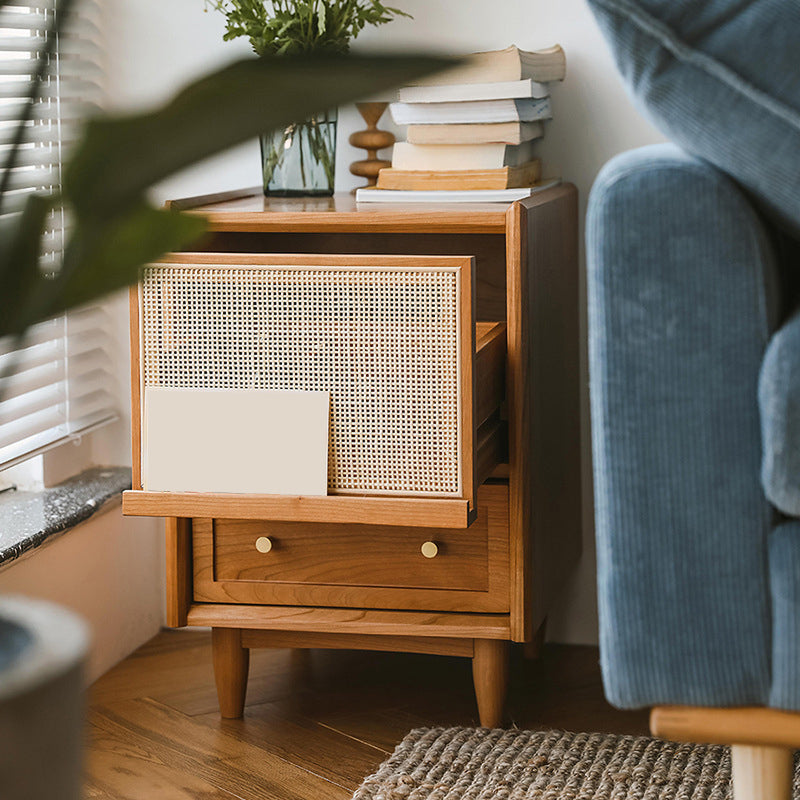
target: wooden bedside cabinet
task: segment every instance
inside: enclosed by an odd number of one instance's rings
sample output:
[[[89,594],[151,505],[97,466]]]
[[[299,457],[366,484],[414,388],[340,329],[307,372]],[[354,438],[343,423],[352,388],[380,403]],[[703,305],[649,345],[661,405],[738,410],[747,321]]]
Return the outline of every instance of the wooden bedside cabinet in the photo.
[[[580,553],[581,531],[577,205],[575,188],[564,184],[512,205],[357,206],[350,195],[319,199],[264,198],[258,190],[177,201],[171,206],[209,216],[212,230],[199,252],[176,254],[145,271],[142,284],[131,292],[134,484],[123,500],[124,513],[167,518],[167,613],[169,626],[211,626],[215,673],[222,717],[238,717],[244,710],[249,650],[256,647],[349,648],[455,655],[471,658],[481,725],[496,726],[502,720],[509,642],[535,643],[551,604]],[[268,325],[251,289],[219,288],[228,278],[250,286],[276,280],[274,270],[302,270],[341,282],[359,271],[383,288],[383,269],[395,283],[363,297],[384,297],[397,313],[413,315],[415,300],[431,286],[425,318],[447,319],[441,382],[452,382],[452,399],[431,400],[430,425],[404,416],[390,443],[358,438],[333,411],[332,436],[370,476],[348,483],[357,468],[329,472],[329,495],[321,497],[150,491],[142,483],[142,398],[147,387],[165,385],[230,386],[221,377],[234,370],[238,349],[221,340],[245,325]],[[217,309],[214,358],[203,360],[203,381],[187,374],[171,385],[166,378],[191,369],[193,307],[187,298],[198,286],[205,292],[198,308],[223,295],[231,314],[230,332]],[[440,347],[411,335],[405,356],[410,367],[438,386]],[[353,325],[334,320],[342,354],[353,356]],[[328,372],[314,386],[331,391],[332,408],[370,400],[338,397]],[[405,389],[393,388],[396,410],[387,413],[404,415]],[[236,304],[245,296],[250,309],[242,318]],[[341,312],[342,298],[328,304],[334,315]],[[409,371],[402,365],[387,367],[387,374]],[[454,444],[442,461],[442,441]]]

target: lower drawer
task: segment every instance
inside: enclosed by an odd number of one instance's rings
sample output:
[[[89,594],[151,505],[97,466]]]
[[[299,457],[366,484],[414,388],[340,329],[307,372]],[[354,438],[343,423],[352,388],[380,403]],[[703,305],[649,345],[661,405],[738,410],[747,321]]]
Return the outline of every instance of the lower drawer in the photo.
[[[334,524],[277,523],[241,520],[199,520],[197,526],[202,535],[211,525],[214,544],[215,578],[222,581],[267,582],[389,587],[486,590],[488,581],[488,542],[486,527],[473,526],[465,530],[390,527],[380,531],[370,526],[345,526]]]
[[[461,530],[315,523],[272,522],[260,520],[193,519],[194,596],[197,602],[309,605],[500,612],[508,610],[508,487],[503,483],[483,485],[478,491],[477,520],[471,527]]]

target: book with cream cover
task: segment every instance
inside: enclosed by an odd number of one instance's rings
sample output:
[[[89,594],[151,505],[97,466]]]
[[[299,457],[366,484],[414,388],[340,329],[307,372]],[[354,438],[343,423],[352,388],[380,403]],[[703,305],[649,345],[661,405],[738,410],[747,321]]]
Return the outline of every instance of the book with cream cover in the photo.
[[[406,136],[408,143],[423,145],[442,144],[470,144],[493,143],[516,144],[539,138],[543,135],[543,126],[541,122],[516,122],[500,123],[432,124],[408,125]]]
[[[439,171],[495,169],[508,166],[518,166],[533,160],[536,142],[532,140],[518,145],[510,145],[499,143],[469,144],[446,144],[418,145],[405,142],[395,143],[392,158],[392,169],[410,171]]]
[[[530,79],[539,82],[563,81],[566,71],[566,59],[563,49],[558,45],[538,51],[526,51],[512,45],[503,50],[476,53],[469,57],[467,63],[444,72],[434,74],[427,78],[415,81],[415,85],[431,85],[485,83]]]
[[[466,170],[406,171],[389,168],[380,170],[376,188],[383,189],[406,190],[480,190],[505,189],[532,186],[541,176],[541,165],[538,159],[518,166],[481,170]]]

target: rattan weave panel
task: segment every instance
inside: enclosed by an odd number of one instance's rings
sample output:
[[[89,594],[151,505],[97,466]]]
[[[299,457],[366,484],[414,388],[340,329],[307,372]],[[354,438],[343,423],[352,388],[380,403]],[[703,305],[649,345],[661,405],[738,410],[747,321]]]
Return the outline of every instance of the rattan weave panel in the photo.
[[[168,265],[145,268],[141,287],[143,388],[154,386],[179,388],[328,390],[331,395],[331,423],[329,443],[329,491],[460,496],[459,323],[459,275],[452,267],[416,268]]]

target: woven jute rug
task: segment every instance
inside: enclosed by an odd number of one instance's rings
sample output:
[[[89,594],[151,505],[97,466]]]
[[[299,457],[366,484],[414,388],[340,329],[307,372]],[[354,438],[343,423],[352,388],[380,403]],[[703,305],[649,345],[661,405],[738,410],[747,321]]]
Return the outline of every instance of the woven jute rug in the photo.
[[[460,728],[427,728],[412,730],[389,757],[355,792],[353,800],[727,800],[731,796],[729,747],[671,743],[651,738],[601,734]],[[795,770],[794,797],[800,800],[800,771]]]

